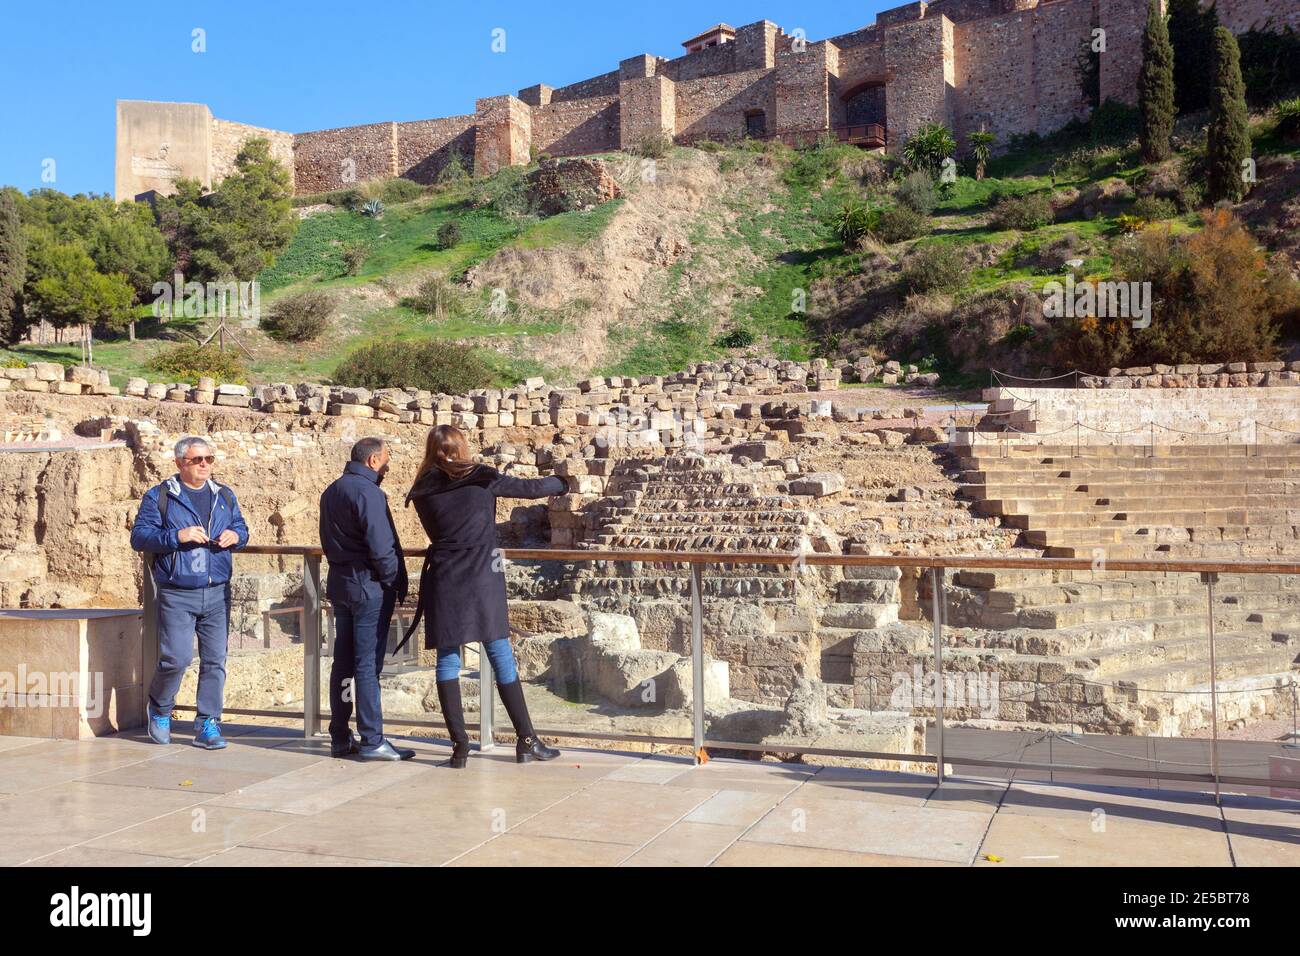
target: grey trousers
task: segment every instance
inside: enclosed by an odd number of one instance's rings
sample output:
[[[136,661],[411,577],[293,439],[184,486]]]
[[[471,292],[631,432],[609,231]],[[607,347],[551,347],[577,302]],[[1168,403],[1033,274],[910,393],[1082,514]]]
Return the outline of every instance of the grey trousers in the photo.
[[[223,704],[230,609],[230,587],[228,583],[193,589],[162,587],[158,588],[158,626],[160,649],[158,665],[149,686],[149,699],[156,713],[170,714],[184,674],[193,659],[194,639],[198,637],[200,663],[197,696],[197,718],[220,717]]]

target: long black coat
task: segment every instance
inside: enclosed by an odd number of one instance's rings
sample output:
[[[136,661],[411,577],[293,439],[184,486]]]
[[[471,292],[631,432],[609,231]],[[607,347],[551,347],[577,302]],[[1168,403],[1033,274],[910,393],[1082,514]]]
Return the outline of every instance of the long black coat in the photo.
[[[534,499],[566,493],[568,484],[559,476],[527,479],[503,475],[488,465],[478,465],[463,478],[453,480],[434,467],[418,479],[407,496],[408,504],[413,502],[430,542],[420,580],[419,605],[425,620],[425,647],[454,648],[469,642],[485,642],[508,636],[507,601],[505,576],[495,526],[495,498],[502,497]],[[421,617],[418,612],[411,630]]]

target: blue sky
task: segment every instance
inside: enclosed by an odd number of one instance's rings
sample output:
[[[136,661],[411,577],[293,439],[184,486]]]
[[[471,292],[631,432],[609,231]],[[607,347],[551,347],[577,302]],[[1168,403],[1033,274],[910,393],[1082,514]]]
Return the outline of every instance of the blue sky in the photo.
[[[207,103],[217,117],[294,132],[390,120],[404,121],[473,112],[475,98],[512,92],[541,81],[556,87],[616,68],[619,60],[642,52],[673,57],[683,52],[679,42],[722,20],[736,27],[766,18],[789,32],[800,26],[813,41],[873,23],[876,11],[900,5],[903,0],[872,0],[859,4],[757,0],[563,2],[401,2],[397,0],[292,2],[232,0],[224,2],[22,2],[7,0],[0,9],[0,182],[27,191],[47,184],[66,192],[112,192],[117,98]],[[191,52],[193,29],[206,31],[206,53]],[[492,52],[492,30],[505,29],[505,53]],[[55,182],[41,182],[44,160],[54,159]]]

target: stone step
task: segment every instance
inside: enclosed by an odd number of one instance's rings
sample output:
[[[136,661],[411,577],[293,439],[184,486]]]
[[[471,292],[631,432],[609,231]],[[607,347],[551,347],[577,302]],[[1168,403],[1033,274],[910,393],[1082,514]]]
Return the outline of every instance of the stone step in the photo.
[[[858,630],[868,630],[875,629],[898,620],[898,606],[893,604],[834,603],[820,609],[819,622],[822,627]]]
[[[645,597],[679,597],[685,602],[690,600],[690,577],[657,576],[653,577],[599,577],[578,579],[573,586],[573,593],[583,599],[620,596]],[[739,578],[724,578],[702,577],[701,599],[763,598],[793,600],[795,593],[794,580],[765,577]]]

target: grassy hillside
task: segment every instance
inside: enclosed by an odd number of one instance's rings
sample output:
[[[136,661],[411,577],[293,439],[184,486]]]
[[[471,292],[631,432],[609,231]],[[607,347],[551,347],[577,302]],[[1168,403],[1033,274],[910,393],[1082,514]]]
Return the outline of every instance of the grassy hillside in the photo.
[[[521,169],[506,170],[492,178],[421,190],[412,200],[388,204],[381,219],[334,207],[304,217],[290,247],[261,276],[263,314],[283,297],[310,290],[328,290],[338,301],[332,329],[313,343],[280,344],[253,328],[239,331],[256,358],[248,363],[249,381],[328,380],[340,359],[370,342],[438,338],[468,341],[483,351],[502,385],[539,373],[558,383],[588,374],[666,373],[696,361],[757,354],[796,359],[864,347],[944,371],[956,384],[971,370],[972,356],[997,362],[1036,334],[999,304],[1066,272],[1063,257],[1083,259],[1082,273],[1107,277],[1114,265],[1114,247],[1132,227],[1139,196],[1154,175],[1185,176],[1200,149],[1193,129],[1178,140],[1179,154],[1162,172],[1143,169],[1126,132],[1094,141],[1084,129],[1046,139],[1027,142],[993,161],[981,182],[963,173],[939,198],[923,236],[889,244],[874,239],[846,244],[836,230],[836,214],[847,205],[860,204],[873,218],[899,201],[898,175],[883,158],[836,144],[796,151],[775,143],[710,144],[674,150],[659,162],[658,182],[642,182],[622,155],[607,157],[618,170],[626,197],[586,211],[539,218],[520,213]],[[135,344],[122,339],[96,342],[95,358],[119,384],[131,375],[159,378],[146,367],[153,354],[185,333],[203,334],[203,321],[178,319],[164,325],[150,318],[139,325]],[[1255,119],[1255,154],[1276,181],[1247,217],[1262,237],[1296,191],[1276,186],[1295,176],[1300,148],[1273,135],[1270,120]],[[959,284],[919,298],[907,292],[918,262],[946,247],[961,264]],[[1053,221],[1035,228],[1003,228],[994,213],[1000,199],[1038,194],[1054,206]],[[457,283],[456,308],[435,320],[409,301],[422,280],[435,272]],[[18,347],[0,359],[79,361],[76,345]],[[489,284],[465,282],[480,267],[513,284],[505,312],[491,308]],[[1201,228],[1195,205],[1183,204],[1160,219],[1174,236]],[[369,251],[356,275],[348,275],[343,252],[356,243]],[[454,219],[462,239],[450,249],[438,243],[438,229]],[[566,360],[579,344],[599,358],[585,366]]]

